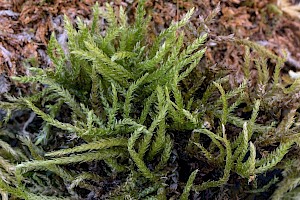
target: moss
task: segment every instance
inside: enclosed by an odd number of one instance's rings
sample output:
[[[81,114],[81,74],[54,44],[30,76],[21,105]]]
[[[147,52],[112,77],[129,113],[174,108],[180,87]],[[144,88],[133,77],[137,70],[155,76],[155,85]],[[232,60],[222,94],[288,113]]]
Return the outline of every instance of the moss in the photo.
[[[246,79],[239,85],[233,88],[226,73],[214,75],[201,60],[206,50],[205,45],[208,34],[199,29],[197,38],[187,37],[192,40],[187,42],[183,38],[189,33],[181,29],[187,25],[194,11],[190,10],[182,19],[163,31],[150,43],[147,32],[149,17],[145,17],[144,1],[139,1],[135,22],[129,25],[124,9],[117,13],[107,3],[106,12],[100,14],[97,3],[94,8],[94,18],[90,27],[78,19],[78,30],[74,28],[66,17],[65,26],[68,32],[68,53],[64,52],[53,34],[48,47],[48,53],[55,67],[54,69],[30,68],[31,76],[15,77],[14,81],[41,85],[44,90],[34,92],[31,96],[17,97],[7,96],[0,106],[9,113],[22,109],[30,109],[43,120],[41,131],[29,137],[18,135],[19,145],[13,149],[7,141],[1,140],[0,145],[6,153],[0,154],[0,174],[3,180],[0,184],[3,195],[9,194],[26,199],[44,198],[86,198],[86,194],[98,198],[125,198],[142,199],[146,198],[165,199],[174,195],[183,199],[188,199],[190,191],[200,192],[223,186],[229,181],[232,174],[238,175],[242,179],[254,183],[256,176],[275,169],[278,165],[287,162],[285,156],[299,142],[298,135],[293,134],[299,127],[293,122],[296,112],[290,112],[283,120],[259,124],[257,119],[261,116],[260,109],[267,111],[277,103],[281,103],[299,93],[299,81],[295,81],[289,88],[282,87],[280,80],[280,70],[285,60],[277,56],[257,44],[247,40],[233,39],[233,43],[246,46],[244,75]],[[180,182],[183,178],[176,177],[176,161],[182,171],[179,160],[192,161],[184,166],[192,172],[190,178],[185,178],[187,184]],[[257,89],[247,84],[253,64],[258,74]],[[221,176],[208,180],[197,176],[200,172],[209,174],[215,171]],[[276,64],[273,74],[269,72],[266,59],[272,59]],[[60,192],[46,195],[42,193],[44,187],[56,189]],[[98,27],[99,15],[107,20],[107,27]],[[263,151],[271,145],[277,145],[274,150],[262,156]],[[208,173],[199,163],[212,167]],[[7,130],[8,120],[2,125],[2,131]],[[274,192],[276,196],[293,188]],[[251,52],[256,52],[259,57],[251,58]],[[298,103],[293,103],[294,111],[298,108]],[[55,147],[49,149],[49,144],[56,143]],[[176,183],[176,192],[170,187]],[[243,118],[240,112],[250,117]],[[56,182],[52,177],[61,177]],[[197,165],[198,169],[187,165]],[[199,76],[200,80],[192,80]],[[197,71],[196,67],[204,69]],[[298,185],[297,179],[293,182]],[[101,189],[101,194],[96,192]]]

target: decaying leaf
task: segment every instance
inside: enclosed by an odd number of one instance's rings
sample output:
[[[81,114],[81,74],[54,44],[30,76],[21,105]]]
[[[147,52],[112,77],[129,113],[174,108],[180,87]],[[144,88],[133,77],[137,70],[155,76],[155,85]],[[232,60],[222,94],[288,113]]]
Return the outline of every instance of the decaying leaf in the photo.
[[[8,92],[10,88],[10,85],[4,75],[5,74],[0,74],[0,94],[2,94]]]

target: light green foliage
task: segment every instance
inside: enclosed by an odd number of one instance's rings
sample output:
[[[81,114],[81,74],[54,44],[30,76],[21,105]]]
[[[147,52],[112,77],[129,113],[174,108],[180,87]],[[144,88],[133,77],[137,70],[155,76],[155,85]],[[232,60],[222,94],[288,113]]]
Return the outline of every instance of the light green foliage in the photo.
[[[93,142],[91,142],[87,144],[80,145],[73,148],[66,149],[62,149],[57,151],[51,152],[46,154],[46,156],[50,156],[52,157],[56,156],[60,156],[68,154],[82,152],[90,150],[95,150],[113,147],[114,146],[126,146],[127,140],[126,138],[113,138],[109,139],[104,139]]]
[[[166,99],[166,93],[172,92],[180,109],[184,108],[183,100],[178,85],[196,66],[206,50],[202,47],[208,35],[204,34],[187,47],[183,45],[184,32],[179,29],[186,25],[194,12],[192,8],[180,22],[175,22],[158,36],[151,45],[147,43],[147,30],[149,18],[145,18],[144,1],[140,1],[137,8],[136,19],[133,24],[128,24],[124,9],[120,8],[119,18],[112,7],[106,3],[106,12],[100,12],[97,3],[94,8],[94,18],[90,27],[83,23],[81,19],[77,19],[78,31],[73,26],[69,19],[65,16],[65,27],[68,33],[68,52],[64,51],[57,41],[53,33],[49,43],[48,53],[56,69],[42,69],[31,68],[32,76],[18,77],[13,79],[22,83],[39,83],[45,85],[45,90],[36,94],[32,97],[9,98],[10,103],[2,102],[8,111],[27,107],[44,120],[42,129],[45,133],[36,139],[36,144],[46,144],[55,127],[73,137],[79,137],[85,140],[85,143],[77,146],[46,153],[36,151],[34,146],[30,141],[27,145],[34,160],[21,163],[15,166],[10,164],[3,159],[2,166],[6,169],[16,167],[17,185],[23,185],[25,180],[30,179],[26,174],[32,171],[50,171],[61,177],[66,184],[71,184],[68,190],[71,195],[75,195],[73,187],[81,187],[89,189],[92,187],[85,181],[97,175],[79,176],[74,173],[63,172],[61,166],[101,160],[117,172],[138,170],[144,177],[153,181],[158,181],[163,169],[168,162],[172,149],[172,140],[168,133],[166,121],[170,104]],[[105,34],[101,34],[102,30],[98,25],[98,16],[104,17],[108,24],[105,28]],[[69,120],[60,121],[56,117],[64,112],[70,112]],[[154,171],[148,168],[148,163],[158,158],[159,160]],[[119,163],[119,156],[124,164]],[[16,191],[9,190],[19,196]],[[164,195],[160,191],[157,195]],[[185,116],[182,113],[180,120]],[[6,144],[8,151],[11,148]],[[176,48],[172,48],[175,43]]]
[[[221,185],[222,185],[228,181],[230,174],[230,172],[233,166],[232,151],[230,143],[227,139],[227,137],[225,133],[225,128],[223,124],[222,123],[222,128],[223,136],[221,137],[206,129],[204,129],[194,130],[200,133],[202,133],[210,137],[214,143],[214,144],[220,148],[220,153],[222,148],[224,153],[220,154],[220,157],[218,158],[219,160],[221,156],[223,156],[222,160],[223,159],[225,154],[226,154],[225,164],[224,169],[223,177],[221,178],[217,181],[209,181],[205,182],[200,185],[193,186],[196,191],[201,191],[211,187],[217,187]],[[225,152],[221,143],[219,142],[221,142],[223,143],[225,147]]]
[[[180,200],[188,200],[189,193],[192,188],[194,179],[195,179],[198,171],[199,170],[195,170],[190,176],[186,185],[182,194],[180,198]]]
[[[188,24],[194,12],[192,8],[179,22],[174,22],[150,42],[147,30],[150,17],[146,17],[144,6],[145,0],[140,0],[136,10],[136,19],[132,24],[128,24],[125,9],[120,7],[118,14],[108,2],[104,12],[100,12],[98,3],[94,8],[94,16],[91,26],[84,24],[81,19],[77,19],[76,30],[69,19],[65,16],[65,27],[68,33],[68,52],[64,51],[52,33],[47,52],[56,68],[49,69],[30,68],[31,76],[12,78],[21,83],[29,83],[43,87],[43,91],[36,91],[30,96],[18,97],[6,96],[7,102],[0,102],[0,107],[6,110],[8,115],[3,121],[5,126],[14,111],[22,109],[30,110],[43,120],[39,134],[22,134],[16,138],[22,148],[10,146],[7,138],[9,133],[0,134],[0,188],[3,198],[9,194],[23,199],[50,199],[79,198],[77,187],[96,193],[106,183],[113,178],[120,177],[114,186],[109,186],[99,199],[166,199],[169,191],[168,184],[177,155],[176,151],[186,151],[187,156],[199,158],[221,170],[222,174],[218,180],[211,180],[194,183],[199,169],[194,169],[184,188],[179,189],[183,193],[179,198],[187,200],[191,191],[198,192],[227,184],[232,172],[251,181],[258,175],[271,170],[278,166],[295,143],[299,145],[299,134],[291,134],[296,131],[295,118],[299,105],[295,104],[289,114],[275,127],[273,123],[256,123],[260,110],[268,111],[268,100],[273,105],[299,92],[299,80],[286,89],[280,82],[280,70],[285,60],[256,44],[246,40],[233,41],[247,46],[244,67],[245,80],[236,87],[230,85],[229,76],[215,78],[200,71],[201,79],[190,88],[184,88],[185,83],[192,75],[206,51],[204,47],[208,34],[200,31],[193,41],[185,42],[186,33],[181,29]],[[280,197],[284,192],[291,191],[300,183],[298,174],[292,176],[287,172],[283,182],[290,182],[294,186],[275,191],[274,198]],[[246,81],[250,79],[252,63],[256,66],[258,90],[252,90]],[[59,188],[54,197],[41,193],[47,187],[53,189]],[[275,60],[276,64],[273,75],[268,68],[267,58]],[[276,145],[276,149],[261,157],[261,150],[271,145]],[[172,151],[183,137],[186,146]],[[98,27],[99,17],[104,18],[107,23],[105,27]],[[251,51],[258,53],[261,57],[252,60]],[[97,170],[90,170],[93,163],[97,163]],[[89,165],[88,170],[81,167],[82,163]],[[54,143],[58,143],[54,149],[48,147]],[[242,117],[237,113],[244,113],[250,116]],[[285,96],[278,100],[277,93]],[[289,140],[290,136],[296,140]]]
[[[277,184],[278,188],[277,189],[272,196],[272,199],[276,200],[283,199],[297,199],[298,196],[299,198],[299,187],[296,187],[300,185],[299,172],[299,158],[290,160],[283,165],[284,169],[283,174],[284,177],[282,181]]]

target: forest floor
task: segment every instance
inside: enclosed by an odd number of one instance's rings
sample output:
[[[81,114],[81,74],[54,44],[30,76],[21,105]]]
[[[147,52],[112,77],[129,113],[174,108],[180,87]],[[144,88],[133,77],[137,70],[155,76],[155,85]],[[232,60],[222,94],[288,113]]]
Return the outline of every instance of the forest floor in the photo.
[[[222,0],[217,10],[220,0],[148,0],[146,4],[147,12],[153,17],[149,29],[155,34],[168,27],[173,20],[177,21],[192,7],[197,8],[192,20],[194,27],[199,27],[203,21],[209,21],[205,26],[210,36],[204,62],[214,70],[225,70],[232,78],[233,82],[241,83],[242,79],[242,67],[244,51],[244,47],[233,44],[230,40],[233,36],[237,38],[248,38],[266,47],[278,55],[287,55],[287,60],[282,70],[282,80],[288,83],[291,81],[287,72],[291,69],[295,72],[300,71],[300,15],[287,5],[277,5],[275,0]],[[55,32],[60,44],[66,45],[67,34],[64,28],[64,15],[68,16],[75,25],[77,16],[87,23],[91,23],[92,13],[92,7],[97,1],[102,8],[107,1],[117,9],[121,6],[125,7],[129,15],[129,21],[133,18],[137,0],[118,0],[114,1],[92,0],[0,0],[0,96],[6,92],[23,94],[28,92],[28,86],[12,83],[9,77],[29,74],[27,68],[32,65],[44,68],[51,67],[52,63],[47,55],[47,46],[51,33]],[[212,12],[216,13],[214,19],[206,19]],[[298,3],[294,0],[290,4]]]
[[[220,10],[214,18],[206,27],[210,34],[210,44],[206,54],[207,61],[213,66],[217,65],[218,69],[225,69],[229,70],[237,81],[241,72],[241,65],[244,52],[244,48],[237,46],[225,41],[233,35],[238,38],[247,38],[267,47],[279,55],[282,55],[284,51],[288,54],[286,68],[295,70],[300,69],[300,54],[299,50],[300,42],[300,25],[299,12],[297,17],[292,8],[285,5],[281,7],[276,6],[276,1],[268,0],[228,0],[220,2]],[[92,6],[97,0],[0,0],[0,74],[2,80],[13,75],[23,75],[27,73],[26,66],[27,60],[43,68],[51,66],[51,62],[46,52],[46,47],[52,32],[55,32],[60,43],[63,44],[67,39],[67,34],[63,27],[63,16],[66,15],[75,23],[77,17],[81,18],[88,23],[91,21]],[[156,34],[168,26],[172,20],[179,20],[190,8],[195,7],[196,12],[193,18],[192,22],[196,27],[200,26],[202,21],[218,6],[218,0],[187,0],[183,1],[179,0],[168,1],[156,0],[148,0],[146,4],[148,13],[152,16],[152,21],[150,29]],[[129,0],[119,0],[115,1],[110,1],[112,5],[125,7],[129,15],[133,16],[137,1]],[[6,92],[9,88],[7,83],[6,87],[1,86],[0,93]],[[99,5],[102,6],[108,1],[98,0]]]

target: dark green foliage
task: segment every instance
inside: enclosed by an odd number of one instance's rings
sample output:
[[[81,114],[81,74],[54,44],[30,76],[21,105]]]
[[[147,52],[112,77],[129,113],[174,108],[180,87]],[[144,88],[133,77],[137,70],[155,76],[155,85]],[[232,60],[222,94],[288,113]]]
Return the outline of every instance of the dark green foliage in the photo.
[[[7,102],[0,102],[0,106],[6,110],[8,114],[20,109],[30,109],[43,120],[41,131],[30,138],[24,136],[17,138],[23,149],[11,147],[7,141],[0,139],[0,174],[2,178],[0,184],[3,200],[8,194],[25,199],[41,199],[85,198],[78,191],[83,189],[95,194],[97,199],[166,199],[171,196],[167,181],[171,165],[170,160],[175,140],[181,137],[181,133],[188,133],[189,140],[186,148],[182,147],[177,151],[185,151],[191,157],[200,158],[222,170],[222,176],[217,180],[201,181],[197,180],[197,173],[200,169],[193,171],[185,187],[180,188],[181,199],[188,199],[190,191],[201,191],[227,184],[232,172],[251,181],[258,175],[273,169],[281,162],[295,143],[299,144],[298,134],[292,134],[298,127],[293,127],[295,114],[298,104],[294,104],[293,111],[276,126],[270,123],[260,124],[256,122],[261,107],[266,112],[269,108],[267,102],[273,98],[277,103],[296,94],[299,89],[297,81],[287,89],[280,84],[280,68],[285,61],[259,46],[246,40],[233,41],[247,46],[244,65],[245,81],[237,87],[230,88],[228,76],[217,79],[206,78],[204,73],[197,87],[185,93],[182,82],[188,78],[198,65],[206,50],[204,46],[207,36],[205,32],[199,32],[199,36],[188,44],[184,44],[185,33],[181,28],[187,25],[193,13],[192,8],[181,21],[172,24],[158,35],[153,41],[149,42],[147,32],[149,19],[143,7],[144,1],[139,1],[135,22],[128,25],[125,11],[121,7],[118,19],[113,9],[108,3],[104,13],[99,12],[97,3],[94,8],[94,18],[90,28],[78,18],[76,30],[66,17],[65,26],[68,33],[68,52],[64,52],[53,34],[48,47],[48,53],[55,67],[54,69],[31,68],[31,76],[13,78],[20,83],[40,84],[44,90],[25,97],[13,97],[6,95]],[[255,66],[258,73],[257,90],[251,90],[246,79],[250,78],[251,63]],[[244,103],[246,111],[252,110],[252,114],[247,118],[239,117],[236,112]],[[256,155],[264,148],[271,144],[278,146],[264,157]],[[59,188],[56,196],[50,197],[53,193],[38,195],[46,187]],[[276,62],[274,73],[270,75],[266,61],[267,57]],[[274,198],[296,187],[300,181],[293,176],[294,187],[275,192]],[[107,22],[107,27],[98,27],[98,16],[104,17]],[[62,134],[65,141],[56,141],[61,144],[55,149],[49,147]],[[1,136],[9,137],[5,128],[10,116],[8,115],[4,123]],[[112,186],[103,187],[113,177],[120,181]],[[250,50],[258,53],[260,58],[252,60]],[[90,170],[93,163],[97,163],[97,170]],[[104,188],[101,194],[96,195],[99,188]],[[277,92],[283,95],[281,99],[277,99]],[[197,94],[198,89],[203,89],[202,95]],[[284,180],[290,177],[292,173],[287,173]],[[83,163],[87,165],[88,169],[80,167]],[[204,141],[205,136],[209,141],[207,146]],[[109,173],[109,177],[104,175],[102,171]]]

